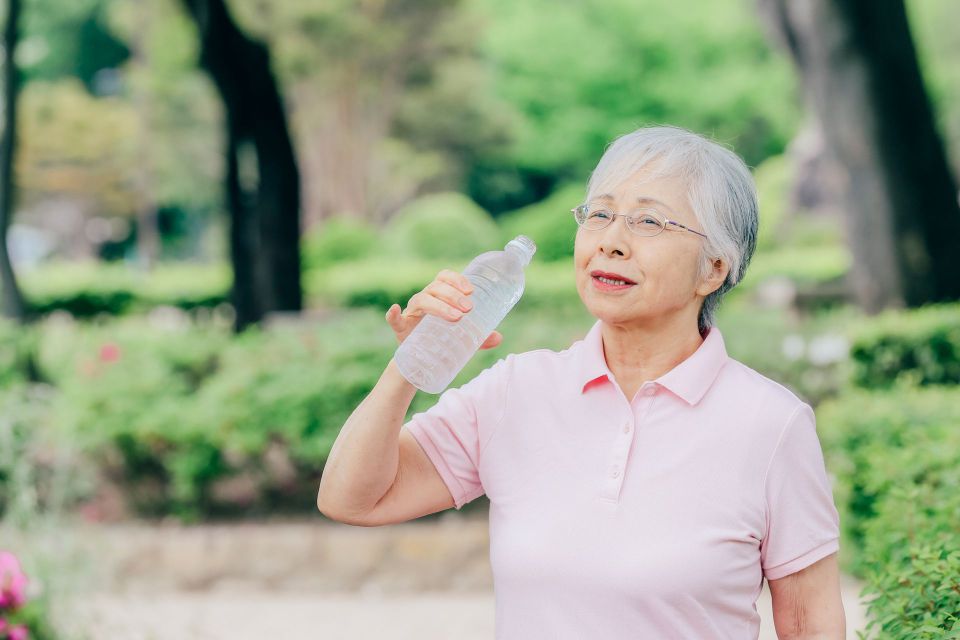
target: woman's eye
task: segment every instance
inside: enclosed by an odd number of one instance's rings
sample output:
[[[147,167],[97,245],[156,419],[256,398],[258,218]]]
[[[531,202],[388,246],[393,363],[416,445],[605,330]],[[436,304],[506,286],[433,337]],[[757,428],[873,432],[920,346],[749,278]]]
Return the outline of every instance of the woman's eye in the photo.
[[[658,220],[650,216],[642,216],[640,219],[640,225],[650,225],[661,226]]]
[[[599,210],[588,213],[590,218],[604,217],[608,217],[608,213],[606,211],[602,210]]]

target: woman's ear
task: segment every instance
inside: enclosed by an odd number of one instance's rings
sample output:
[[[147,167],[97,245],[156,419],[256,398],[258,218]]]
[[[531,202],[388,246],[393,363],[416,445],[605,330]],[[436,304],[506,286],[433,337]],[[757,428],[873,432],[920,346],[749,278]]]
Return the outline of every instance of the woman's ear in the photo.
[[[697,294],[705,297],[720,288],[726,279],[729,272],[729,266],[720,258],[715,258],[712,263],[712,268],[709,274],[703,280],[697,290]]]

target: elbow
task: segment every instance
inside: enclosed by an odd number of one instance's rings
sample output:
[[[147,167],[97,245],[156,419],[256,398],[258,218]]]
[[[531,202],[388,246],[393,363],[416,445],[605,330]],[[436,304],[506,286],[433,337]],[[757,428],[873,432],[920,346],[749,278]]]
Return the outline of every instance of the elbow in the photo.
[[[323,515],[332,520],[338,520],[333,509],[329,503],[327,493],[321,483],[321,486],[318,491],[316,502],[318,511]]]
[[[320,513],[332,521],[353,526],[359,526],[368,527],[377,525],[360,516],[350,515],[330,505],[329,502],[324,500],[324,494],[318,491],[317,503],[317,507]]]

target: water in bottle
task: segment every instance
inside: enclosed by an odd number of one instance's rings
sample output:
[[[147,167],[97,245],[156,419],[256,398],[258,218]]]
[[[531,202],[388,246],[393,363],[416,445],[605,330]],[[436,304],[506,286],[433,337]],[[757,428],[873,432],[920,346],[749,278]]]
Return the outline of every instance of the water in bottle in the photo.
[[[455,322],[432,315],[425,315],[415,328],[399,346],[394,357],[400,374],[418,389],[431,393],[439,393],[445,390],[481,345],[519,300],[525,290],[524,267],[529,264],[536,249],[535,243],[523,234],[508,242],[503,251],[488,251],[474,258],[462,273],[473,284],[472,308]]]

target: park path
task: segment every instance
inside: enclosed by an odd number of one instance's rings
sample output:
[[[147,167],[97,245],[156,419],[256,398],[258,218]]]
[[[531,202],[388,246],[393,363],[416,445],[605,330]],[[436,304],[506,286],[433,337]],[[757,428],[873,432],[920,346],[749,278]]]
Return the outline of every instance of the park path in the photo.
[[[75,621],[94,637],[128,640],[233,640],[344,638],[360,640],[389,637],[396,640],[492,640],[494,636],[494,605],[488,555],[486,518],[451,513],[391,527],[361,528],[332,523],[321,517],[310,521],[184,527],[176,525],[151,526],[139,524],[84,527],[77,538],[97,558],[92,579],[97,588],[85,595]],[[866,623],[858,597],[862,584],[843,575],[842,592],[850,640]],[[756,606],[762,618],[761,640],[775,640],[766,583]]]

